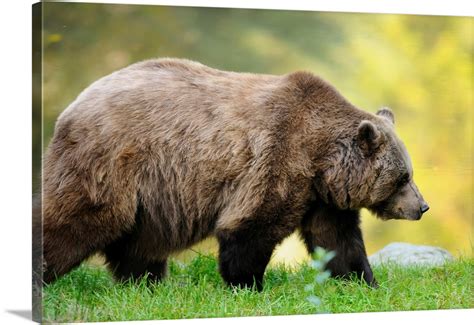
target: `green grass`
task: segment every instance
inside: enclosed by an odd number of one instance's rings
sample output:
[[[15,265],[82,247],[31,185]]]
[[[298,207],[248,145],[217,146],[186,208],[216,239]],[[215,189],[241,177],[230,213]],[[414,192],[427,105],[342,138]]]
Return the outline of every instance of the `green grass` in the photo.
[[[45,288],[43,303],[45,321],[104,321],[244,316],[307,314],[318,312],[317,308],[306,299],[309,293],[304,290],[305,286],[313,282],[315,272],[306,264],[294,272],[283,267],[270,268],[266,271],[264,290],[260,293],[247,289],[230,289],[225,286],[218,272],[216,258],[208,256],[200,256],[187,265],[171,262],[169,276],[159,284],[148,286],[144,280],[139,283],[115,283],[106,268],[83,265],[66,276]],[[378,289],[372,289],[356,279],[349,281],[333,279],[328,280],[316,293],[322,300],[326,311],[334,313],[465,308],[474,308],[473,282],[474,274],[474,259],[463,258],[439,267],[430,268],[422,267],[405,268],[394,266],[376,267],[374,272],[380,286]]]

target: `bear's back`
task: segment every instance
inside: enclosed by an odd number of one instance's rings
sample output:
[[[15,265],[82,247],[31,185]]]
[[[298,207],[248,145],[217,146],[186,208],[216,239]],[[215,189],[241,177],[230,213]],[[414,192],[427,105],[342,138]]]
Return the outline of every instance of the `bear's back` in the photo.
[[[211,122],[227,125],[234,124],[239,128],[258,129],[269,126],[271,112],[267,109],[267,103],[272,101],[272,95],[284,86],[284,78],[278,76],[230,72],[217,70],[192,61],[181,59],[160,59],[139,62],[100,79],[89,86],[77,98],[58,118],[58,126],[65,121],[82,121],[84,125],[95,125],[101,128],[101,132],[130,130],[130,134],[142,134],[144,130],[154,129],[156,135],[163,126],[167,129],[172,125],[183,123],[193,123],[207,128]]]

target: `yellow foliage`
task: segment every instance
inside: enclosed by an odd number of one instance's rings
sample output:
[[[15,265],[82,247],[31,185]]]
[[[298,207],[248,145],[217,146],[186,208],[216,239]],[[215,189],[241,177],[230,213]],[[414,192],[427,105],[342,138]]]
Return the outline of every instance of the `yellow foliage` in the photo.
[[[62,35],[57,33],[53,34],[50,34],[47,38],[48,43],[56,43],[61,41],[62,39]]]

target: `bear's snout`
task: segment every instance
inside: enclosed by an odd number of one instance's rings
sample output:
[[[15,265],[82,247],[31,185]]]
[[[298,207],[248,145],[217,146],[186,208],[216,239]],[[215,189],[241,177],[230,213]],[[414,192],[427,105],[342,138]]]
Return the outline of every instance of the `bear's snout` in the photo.
[[[417,218],[412,219],[415,220],[420,220],[423,214],[428,211],[430,207],[429,207],[427,203],[423,201],[419,210]]]
[[[420,220],[423,214],[429,210],[429,206],[424,199],[415,184],[411,181],[402,187],[386,200],[369,208],[371,210],[380,218],[384,220],[395,219]]]
[[[428,211],[430,207],[429,206],[424,200],[421,200],[420,204],[419,202],[419,208],[417,209],[408,209],[407,213],[403,213],[405,217],[405,219],[412,220],[420,220],[423,214]]]
[[[421,207],[420,210],[421,214],[422,214],[428,211],[430,207],[428,205],[426,202],[424,202]]]

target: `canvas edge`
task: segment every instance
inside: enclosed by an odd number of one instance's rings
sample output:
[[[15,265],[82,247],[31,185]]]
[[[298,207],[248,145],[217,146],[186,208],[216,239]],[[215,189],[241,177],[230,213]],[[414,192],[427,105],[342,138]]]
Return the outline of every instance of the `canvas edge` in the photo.
[[[32,112],[32,116],[41,116],[40,123],[32,123],[32,226],[32,320],[41,323],[43,314],[42,305],[42,293],[43,289],[42,272],[43,259],[42,230],[42,182],[41,178],[42,144],[43,125],[42,124],[42,83],[43,71],[42,67],[43,53],[42,43],[43,25],[43,4],[40,2],[32,5]],[[40,139],[37,138],[40,134]]]

